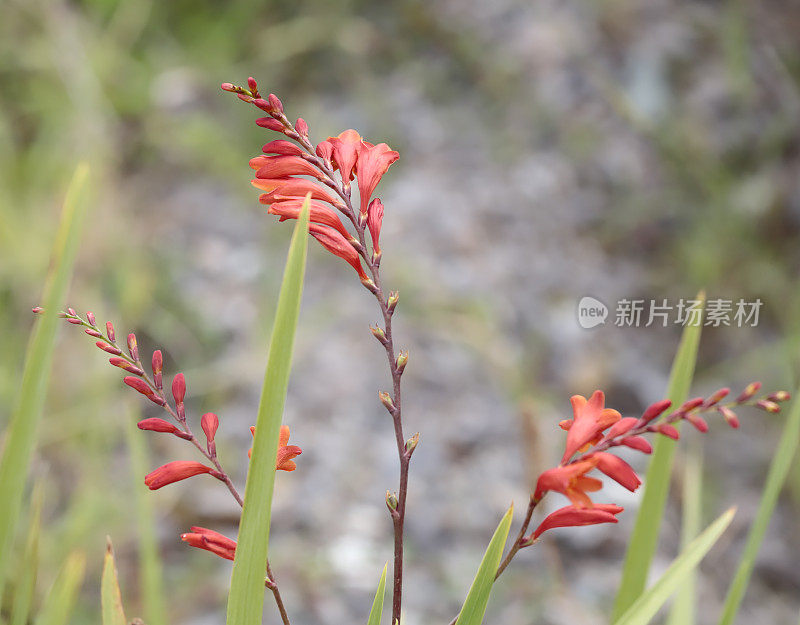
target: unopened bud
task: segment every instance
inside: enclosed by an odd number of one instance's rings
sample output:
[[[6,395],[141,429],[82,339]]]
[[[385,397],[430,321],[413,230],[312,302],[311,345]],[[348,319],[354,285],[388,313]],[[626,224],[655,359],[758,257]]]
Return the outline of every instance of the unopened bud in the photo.
[[[783,402],[789,400],[791,397],[790,393],[786,391],[778,391],[771,394],[767,397],[768,400],[778,402]]]
[[[139,362],[139,357],[138,346],[135,334],[130,333],[127,338],[127,343],[129,352],[133,360]]]
[[[698,415],[692,414],[687,414],[686,418],[696,429],[702,433],[706,433],[708,430],[708,425],[706,421]]]
[[[678,430],[674,426],[667,424],[662,423],[656,426],[655,430],[659,433],[664,435],[675,440],[678,440],[680,436]]]
[[[777,413],[781,410],[780,406],[776,403],[772,401],[768,400],[761,400],[756,403],[756,407],[770,413]]]
[[[106,333],[109,340],[112,344],[115,340],[115,332],[113,324],[110,321],[106,323]]]
[[[186,386],[184,374],[179,373],[173,378],[172,387],[172,392],[174,400],[177,405],[183,404],[186,391]]]
[[[374,337],[378,340],[383,344],[385,344],[387,339],[384,330],[378,326],[370,326],[370,329]]]
[[[280,132],[284,132],[284,126],[279,121],[272,118],[268,118],[260,118],[256,120],[256,124],[261,127],[271,130]]]
[[[236,88],[232,83],[226,82],[227,83],[222,83],[220,86],[222,90],[229,92],[235,92]]]
[[[152,356],[151,364],[154,377],[154,383],[157,389],[161,390],[163,387],[162,371],[163,367],[163,358],[161,350],[155,350]]]
[[[284,110],[283,105],[281,101],[278,97],[271,93],[270,93],[268,97],[268,101],[271,109],[271,112],[281,114]]]
[[[68,308],[67,311],[69,315],[73,316],[77,316],[77,314],[74,308]]]
[[[104,338],[102,334],[99,332],[91,328],[86,328],[84,331],[86,334],[95,338]]]
[[[300,135],[307,138],[309,132],[309,128],[307,122],[302,118],[298,118],[295,124],[295,128]]]
[[[396,362],[396,368],[398,373],[402,373],[404,370],[408,361],[408,356],[409,356],[407,351],[402,351],[398,356]]]
[[[665,412],[673,403],[669,400],[662,400],[652,404],[646,409],[641,418],[642,423],[647,423],[655,419]]]
[[[382,390],[379,394],[379,398],[382,403],[387,409],[390,412],[394,412],[395,408],[394,404],[390,395],[390,394]]]
[[[96,326],[96,320],[95,315],[91,312],[90,311],[86,313],[87,320],[90,325],[95,326]]]
[[[34,314],[40,314],[44,312],[44,308],[40,306],[37,306],[31,309]]]
[[[699,397],[688,400],[680,407],[679,412],[689,412],[702,405],[706,400],[702,397]]]
[[[722,415],[727,423],[733,428],[738,428],[740,424],[738,417],[730,408],[725,406],[723,406],[716,408]]]
[[[420,435],[418,431],[411,437],[406,441],[406,450],[409,454],[413,452],[417,446],[419,441]]]
[[[713,406],[715,405],[724,398],[730,393],[730,388],[721,388],[709,397],[705,403],[705,406]]]
[[[761,382],[753,382],[747,386],[744,390],[736,400],[736,403],[741,403],[745,402],[754,396],[758,391],[761,387]]]
[[[79,325],[82,323],[80,319],[76,318],[69,318],[68,317],[67,322],[74,325]]]
[[[118,356],[122,354],[121,350],[113,346],[108,344],[103,341],[99,341],[95,343],[97,347],[108,353]]]
[[[377,288],[374,283],[370,278],[366,277],[365,277],[361,279],[361,283],[373,294],[377,293]]]
[[[111,364],[137,376],[142,376],[144,373],[144,371],[134,365],[130,364],[126,359],[116,357],[108,359]]]
[[[387,490],[386,495],[386,503],[388,508],[392,511],[396,511],[398,506],[398,501],[396,496],[392,492]]]
[[[249,90],[254,97],[258,97],[259,94],[256,80],[252,77],[248,77],[247,81]]]

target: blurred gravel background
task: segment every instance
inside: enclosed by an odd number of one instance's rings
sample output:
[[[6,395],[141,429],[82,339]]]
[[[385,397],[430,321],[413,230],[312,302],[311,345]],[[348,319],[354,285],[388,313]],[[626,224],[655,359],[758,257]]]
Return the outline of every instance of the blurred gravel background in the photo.
[[[267,218],[249,182],[248,160],[268,139],[249,108],[217,88],[254,74],[263,90],[279,94],[290,116],[308,119],[315,141],[349,127],[402,153],[378,190],[387,208],[382,237],[384,282],[401,293],[395,337],[412,354],[403,383],[407,431],[423,433],[413,464],[407,523],[406,625],[446,623],[456,613],[493,528],[510,500],[524,508],[532,476],[558,460],[563,436],[556,423],[569,415],[569,395],[604,388],[610,405],[632,414],[663,395],[680,327],[618,328],[611,323],[586,331],[576,323],[577,302],[590,294],[613,306],[621,298],[688,300],[702,287],[713,297],[764,301],[759,327],[706,329],[695,387],[697,394],[759,378],[770,388],[792,388],[800,345],[800,246],[800,7],[794,2],[599,2],[443,1],[155,2],[8,0],[0,11],[0,317],[7,329],[0,344],[0,424],[17,388],[31,307],[40,292],[62,189],[79,157],[94,165],[95,202],[69,304],[136,331],[141,346],[165,349],[167,373],[186,372],[192,413],[219,412],[222,462],[242,485],[274,304],[291,228]],[[312,245],[286,420],[303,451],[297,472],[280,475],[270,553],[294,622],[328,625],[364,621],[381,566],[391,557],[391,526],[383,504],[385,489],[395,487],[397,469],[391,426],[375,394],[389,383],[382,354],[368,332],[379,312],[348,267]],[[82,335],[63,329],[36,473],[49,484],[45,560],[56,564],[71,547],[82,546],[99,567],[106,533],[115,539],[130,614],[137,614],[136,538],[131,509],[132,476],[120,422],[143,409]],[[518,558],[494,593],[487,622],[508,625],[606,624],[638,499],[609,485],[605,499],[627,506],[619,526],[556,532]],[[701,623],[714,623],[761,489],[783,417],[752,413],[736,433],[715,422],[706,448],[706,522],[731,505],[740,507],[733,527],[701,567]],[[178,534],[194,523],[235,535],[236,507],[212,481],[199,479],[155,493],[174,624],[221,623],[230,565],[179,543]],[[795,623],[800,605],[798,514],[800,479],[795,468],[766,541],[739,622]],[[679,548],[679,488],[667,509],[657,569],[665,567]],[[153,464],[190,455],[180,443],[147,437]],[[96,586],[92,571],[76,623],[96,622]],[[266,623],[277,622],[268,604]]]

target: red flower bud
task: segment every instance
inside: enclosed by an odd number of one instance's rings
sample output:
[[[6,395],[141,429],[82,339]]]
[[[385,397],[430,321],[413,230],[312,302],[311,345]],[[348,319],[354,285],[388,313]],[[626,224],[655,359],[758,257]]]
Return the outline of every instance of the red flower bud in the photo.
[[[663,414],[673,403],[669,400],[665,399],[654,403],[649,406],[642,415],[641,420],[644,423],[648,423]]]
[[[164,465],[156,469],[145,477],[145,484],[152,490],[156,490],[166,485],[186,479],[193,476],[205,473],[216,473],[213,469],[201,463],[193,461],[175,461]]]
[[[96,324],[96,320],[95,315],[91,312],[90,311],[86,313],[87,320],[90,325],[95,326]]]
[[[541,534],[550,529],[564,527],[584,526],[605,523],[617,523],[616,515],[623,511],[622,507],[611,504],[596,504],[589,508],[579,508],[575,506],[567,506],[556,511],[547,516],[537,528],[529,540],[532,542],[538,539]]]
[[[687,414],[686,418],[696,429],[702,433],[706,433],[708,430],[708,425],[706,421],[702,417],[692,414]]]
[[[223,82],[220,86],[222,90],[229,92],[233,92],[236,90],[233,84],[228,82],[224,83]]]
[[[181,539],[191,546],[207,550],[223,558],[230,560],[234,559],[237,542],[210,529],[195,526],[191,528],[191,532],[182,534]]]
[[[248,89],[250,90],[252,94],[257,95],[258,93],[258,89],[256,80],[252,77],[248,77],[247,81],[248,85]]]
[[[138,428],[142,430],[174,434],[182,438],[190,439],[190,436],[176,427],[172,424],[165,420],[160,418],[148,418],[137,423]]]
[[[705,402],[705,406],[713,406],[726,397],[730,392],[730,388],[721,388],[708,398],[709,399]]]
[[[756,403],[756,407],[770,413],[777,413],[781,410],[780,406],[776,403],[772,401],[766,400],[761,400]]]
[[[109,341],[113,343],[115,340],[115,332],[113,324],[110,321],[106,323],[107,338],[108,336]]]
[[[44,308],[40,306],[37,306],[31,309],[34,314],[40,314],[44,312]]]
[[[300,135],[307,138],[309,132],[309,128],[307,122],[302,118],[298,118],[295,124],[295,128]]]
[[[157,389],[161,390],[163,387],[162,375],[163,363],[163,358],[161,350],[155,350],[152,356],[151,365],[154,378],[154,383]]]
[[[285,140],[274,140],[262,146],[262,151],[266,154],[288,155],[299,156],[303,155],[304,151],[296,144]]]
[[[186,390],[185,378],[182,373],[178,373],[173,379],[172,386],[172,393],[176,404],[183,404],[185,396]]]
[[[592,455],[597,459],[597,469],[613,479],[632,492],[636,490],[641,483],[641,481],[633,469],[624,460],[613,454],[605,452],[599,452]]]
[[[656,431],[675,440],[679,440],[679,433],[677,429],[673,426],[668,424],[660,424],[656,426]]]
[[[736,399],[736,403],[742,403],[748,400],[754,396],[758,391],[761,387],[761,382],[751,382],[744,390]]]
[[[144,371],[133,365],[123,358],[114,357],[109,359],[110,364],[111,364],[137,376],[142,376],[144,373]]]
[[[380,256],[381,252],[379,244],[379,239],[384,211],[384,206],[379,198],[375,198],[370,203],[367,210],[367,224],[371,237],[373,245],[373,251],[376,256]]]
[[[96,346],[106,352],[115,355],[121,355],[122,351],[117,348],[102,341],[96,342]]]
[[[130,333],[127,338],[127,343],[129,352],[133,360],[139,362],[139,355],[137,342],[135,334]]]
[[[789,392],[781,390],[771,394],[767,397],[768,400],[777,402],[781,402],[789,400],[791,396]]]
[[[271,109],[271,112],[276,113],[283,113],[284,109],[281,101],[278,97],[271,93],[270,92],[268,99],[269,105]]]
[[[647,440],[640,436],[632,436],[622,439],[621,444],[628,447],[632,448],[647,454],[652,453],[652,447]]]
[[[738,428],[740,424],[738,417],[731,409],[725,406],[723,406],[716,408],[722,415],[728,424],[733,428]]]
[[[219,425],[219,420],[217,415],[213,413],[205,413],[201,419],[201,426],[205,434],[209,444],[213,443],[215,439],[215,434]]]
[[[281,132],[285,130],[284,126],[278,121],[272,118],[260,118],[256,120],[256,124],[261,127],[265,128],[269,130],[277,131]]]
[[[86,334],[95,338],[104,338],[102,334],[99,332],[91,328],[88,328],[84,330]]]
[[[679,409],[680,412],[688,412],[704,404],[705,400],[703,397],[698,397],[686,401]]]

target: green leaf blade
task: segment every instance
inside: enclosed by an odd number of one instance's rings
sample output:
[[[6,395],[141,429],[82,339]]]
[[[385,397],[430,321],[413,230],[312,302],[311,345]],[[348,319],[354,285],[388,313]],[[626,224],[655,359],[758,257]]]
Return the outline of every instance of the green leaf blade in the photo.
[[[40,482],[35,486],[32,498],[29,527],[24,558],[18,580],[14,590],[13,605],[9,625],[24,625],[28,622],[34,597],[38,569],[39,549],[39,541],[41,526],[41,514],[43,494],[43,489]]]
[[[294,339],[299,313],[306,262],[310,201],[307,195],[298,219],[291,242],[276,312],[254,438],[232,575],[227,610],[227,625],[260,625],[263,611],[265,573],[267,560],[272,497],[274,489],[275,467],[279,436],[288,384]]]
[[[647,625],[671,596],[711,549],[725,530],[730,524],[735,514],[735,509],[733,508],[725,512],[683,550],[681,554],[675,559],[662,576],[651,588],[641,595],[621,617],[613,621],[614,625]]]
[[[755,519],[748,535],[740,562],[733,580],[727,594],[719,625],[732,625],[736,617],[750,579],[760,547],[762,543],[780,494],[790,470],[800,439],[800,387],[795,392],[793,403],[781,435],[778,446],[769,469],[762,496]]]
[[[385,565],[378,585],[368,620],[367,625],[380,625],[385,595],[385,591],[387,568],[388,565]]]
[[[621,582],[615,601],[613,618],[618,618],[634,603],[644,590],[652,560],[656,550],[663,513],[669,489],[676,442],[665,436],[658,436],[654,442],[652,458],[644,482],[644,490],[641,504],[626,555]],[[702,327],[700,322],[696,325],[686,325],[672,366],[667,394],[674,406],[680,405],[687,399],[694,374]],[[697,299],[704,303],[705,295],[701,292]]]
[[[481,625],[498,568],[500,564],[513,516],[513,504],[501,520],[491,540],[457,619],[456,625]]]
[[[72,613],[85,575],[85,555],[79,552],[72,552],[67,558],[51,588],[37,617],[34,621],[35,625],[68,625]]]
[[[101,583],[102,625],[128,625],[125,617],[112,546],[109,538],[105,555]]]
[[[35,447],[38,427],[43,411],[53,356],[58,319],[57,314],[66,295],[87,210],[86,193],[88,185],[88,165],[82,164],[76,169],[65,198],[60,225],[54,245],[51,264],[43,295],[44,312],[37,321],[28,345],[19,396],[11,416],[0,461],[0,501],[4,502],[0,509],[0,588],[5,574],[21,509],[30,461]]]

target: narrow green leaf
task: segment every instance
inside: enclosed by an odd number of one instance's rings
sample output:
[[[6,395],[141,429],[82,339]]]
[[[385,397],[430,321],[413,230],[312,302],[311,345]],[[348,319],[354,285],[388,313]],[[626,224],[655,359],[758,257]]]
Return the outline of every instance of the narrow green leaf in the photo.
[[[112,545],[110,539],[108,539],[107,548],[104,560],[101,582],[102,625],[126,625],[127,623],[124,613]]]
[[[513,503],[500,522],[490,542],[457,620],[455,625],[481,625],[498,568],[500,564],[513,516]]]
[[[750,579],[757,556],[779,496],[787,477],[800,440],[800,387],[795,392],[793,403],[779,440],[778,447],[773,457],[755,519],[749,533],[737,571],[728,592],[719,625],[732,625],[737,614]]]
[[[88,167],[83,163],[76,170],[66,196],[59,228],[52,255],[51,267],[43,294],[44,313],[36,324],[28,346],[19,396],[11,416],[0,461],[0,540],[0,596],[21,508],[30,461],[35,445],[38,426],[43,410],[49,378],[58,321],[57,313],[65,298],[74,263],[86,210],[85,192],[87,188]]]
[[[38,568],[39,541],[41,522],[41,513],[43,494],[42,484],[38,483],[34,489],[32,498],[29,527],[24,557],[14,590],[13,603],[10,625],[25,625],[28,621],[35,591]]]
[[[714,521],[707,529],[688,545],[672,563],[658,581],[649,589],[645,593],[641,594],[631,607],[619,618],[613,621],[614,625],[647,625],[669,598],[699,563],[716,542],[731,522],[735,513],[735,508],[731,508]]]
[[[386,576],[387,570],[387,565],[385,565],[381,576],[371,609],[367,625],[380,625],[385,593]]]
[[[145,622],[149,625],[167,625],[167,613],[163,579],[163,569],[158,547],[153,501],[148,488],[143,484],[142,476],[148,472],[150,465],[147,456],[147,451],[142,433],[137,427],[133,418],[126,418],[126,437],[131,456],[131,463],[135,501],[139,534],[139,551],[143,612]]]
[[[84,578],[85,568],[85,557],[83,553],[74,552],[69,555],[54,582],[34,623],[36,625],[66,625],[69,621],[77,599],[78,594]]]
[[[266,564],[278,442],[290,372],[294,338],[299,314],[306,261],[310,201],[307,195],[293,234],[279,297],[269,350],[268,359],[258,413],[238,538],[238,543],[233,568],[227,610],[227,625],[260,625],[262,618]]]
[[[693,438],[690,442],[684,463],[682,497],[682,518],[681,541],[682,548],[686,548],[690,543],[700,532],[702,521],[702,505],[703,455],[699,439]],[[696,618],[696,570],[688,572],[677,592],[670,611],[668,625],[694,625]]]
[[[633,604],[645,588],[651,562],[656,550],[665,503],[668,493],[676,441],[664,436],[658,436],[655,441],[653,454],[644,482],[644,490],[641,504],[626,555],[621,582],[614,605],[613,617],[618,618]],[[687,398],[693,377],[701,333],[701,321],[696,325],[687,325],[684,330],[677,353],[673,362],[667,394],[675,407],[682,404]],[[705,302],[705,295],[701,292],[697,297],[701,302]]]

